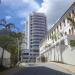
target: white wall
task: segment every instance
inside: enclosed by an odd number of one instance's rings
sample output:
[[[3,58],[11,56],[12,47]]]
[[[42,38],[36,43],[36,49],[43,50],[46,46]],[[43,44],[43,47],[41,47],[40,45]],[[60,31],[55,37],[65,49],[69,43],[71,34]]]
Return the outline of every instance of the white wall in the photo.
[[[2,55],[2,51],[3,51],[1,47],[0,48],[0,59]]]
[[[4,50],[3,61],[3,65],[7,67],[9,67],[11,62],[10,63],[10,58],[11,54],[6,50]],[[1,58],[3,49],[0,47],[0,60]]]
[[[63,62],[67,64],[75,65],[75,48],[73,49],[72,49],[68,47],[64,50],[63,51],[64,46],[63,45],[62,49],[58,48],[54,49],[54,48],[51,50],[49,51],[51,52],[49,56],[47,57],[49,57],[48,60],[49,61],[58,61]]]
[[[75,65],[75,49],[72,50],[68,48],[68,49],[65,50],[62,55],[63,59],[63,62],[70,64]]]

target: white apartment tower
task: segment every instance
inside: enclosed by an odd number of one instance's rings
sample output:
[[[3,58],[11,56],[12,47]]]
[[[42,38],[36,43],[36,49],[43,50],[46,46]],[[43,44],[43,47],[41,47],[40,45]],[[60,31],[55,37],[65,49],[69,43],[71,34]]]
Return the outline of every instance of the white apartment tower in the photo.
[[[28,23],[28,47],[30,51],[30,60],[31,62],[35,62],[36,60],[36,58],[39,54],[39,44],[42,38],[43,38],[47,31],[47,29],[46,16],[42,13],[33,13],[29,16]]]

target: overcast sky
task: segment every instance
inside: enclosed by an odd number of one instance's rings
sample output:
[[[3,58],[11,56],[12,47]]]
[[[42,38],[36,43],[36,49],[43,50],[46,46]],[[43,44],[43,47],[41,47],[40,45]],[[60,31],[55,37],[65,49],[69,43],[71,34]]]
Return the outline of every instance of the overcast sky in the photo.
[[[71,5],[75,0],[43,0],[43,4],[42,2],[41,7],[39,10],[39,12],[43,12],[47,15],[48,21],[48,28],[50,28],[53,24],[57,23],[56,22],[65,12]]]
[[[75,0],[2,0],[2,3],[0,5],[0,18],[5,18],[9,21],[16,24],[16,25],[22,32],[24,25],[24,24],[26,20],[30,13],[32,13],[34,11],[42,12],[46,14],[47,18],[48,22],[47,20],[48,24],[48,28],[49,28],[60,18],[69,7]]]

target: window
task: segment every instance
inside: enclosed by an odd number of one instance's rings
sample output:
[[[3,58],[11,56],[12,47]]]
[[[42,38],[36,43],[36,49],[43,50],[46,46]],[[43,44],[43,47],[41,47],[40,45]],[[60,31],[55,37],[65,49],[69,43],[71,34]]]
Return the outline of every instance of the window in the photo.
[[[74,14],[74,10],[72,10],[72,14]]]
[[[69,28],[69,34],[71,34],[71,30]]]
[[[30,46],[31,48],[33,47],[31,46]]]
[[[57,32],[58,30],[58,25],[57,27]]]
[[[65,32],[65,35],[67,35],[67,32]]]
[[[65,21],[66,20],[63,20],[64,26],[66,26]]]
[[[39,44],[39,40],[38,42],[36,41],[30,43],[33,44]]]
[[[39,50],[33,50],[33,52],[39,52]]]
[[[69,13],[69,17],[71,17],[71,13]]]
[[[23,59],[28,59],[28,57],[23,57]]]
[[[31,45],[34,47],[38,48],[40,46],[38,45]]]
[[[49,34],[48,36],[48,41],[49,39]]]
[[[53,36],[53,32],[52,30],[52,34]]]
[[[62,29],[61,22],[60,24],[60,29]]]
[[[44,37],[41,35],[31,35],[34,37]]]
[[[51,35],[50,33],[50,37],[51,39]]]
[[[22,53],[25,55],[29,55],[29,53]]]
[[[71,32],[72,30],[72,34],[74,34],[74,28],[72,26]]]
[[[65,20],[62,21],[65,23]]]
[[[67,23],[71,23],[70,22],[67,18]]]

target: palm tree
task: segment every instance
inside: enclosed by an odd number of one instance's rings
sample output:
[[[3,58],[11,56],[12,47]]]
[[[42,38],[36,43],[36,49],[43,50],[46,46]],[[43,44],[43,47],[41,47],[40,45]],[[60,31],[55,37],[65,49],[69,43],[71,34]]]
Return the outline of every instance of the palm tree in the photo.
[[[10,31],[14,28],[15,28],[15,25],[12,23],[8,23],[5,19],[1,19],[0,21],[0,25],[5,26],[3,27],[7,30],[11,30]]]

